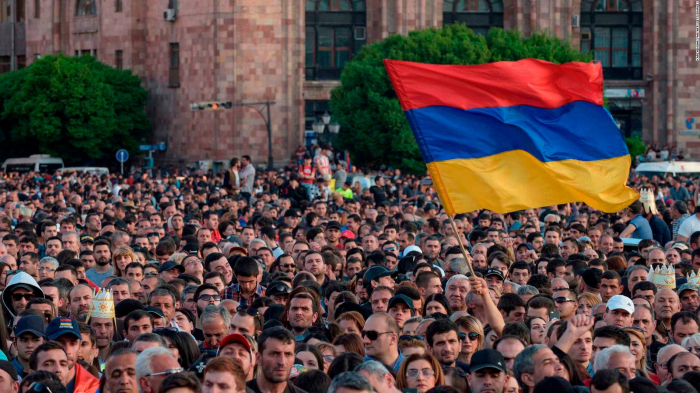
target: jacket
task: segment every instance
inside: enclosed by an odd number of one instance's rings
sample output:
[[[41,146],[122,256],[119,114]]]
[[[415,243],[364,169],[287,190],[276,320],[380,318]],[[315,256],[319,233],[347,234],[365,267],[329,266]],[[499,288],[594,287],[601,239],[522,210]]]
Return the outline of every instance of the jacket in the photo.
[[[2,294],[2,302],[4,307],[13,319],[17,314],[10,298],[14,289],[21,287],[25,288],[34,292],[35,297],[44,298],[44,293],[32,276],[24,272],[20,272],[12,277]]]

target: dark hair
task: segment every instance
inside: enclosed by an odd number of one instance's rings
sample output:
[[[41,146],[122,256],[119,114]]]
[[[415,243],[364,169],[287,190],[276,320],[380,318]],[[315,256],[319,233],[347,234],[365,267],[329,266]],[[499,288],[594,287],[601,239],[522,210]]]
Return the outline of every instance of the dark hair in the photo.
[[[57,382],[60,384],[61,382],[57,374],[47,371],[35,371],[28,375],[23,378],[20,386],[26,386],[28,387],[37,382],[41,382],[45,383],[50,382]]]
[[[671,332],[675,330],[676,323],[680,320],[683,324],[687,324],[693,321],[696,321],[696,326],[700,326],[700,321],[697,316],[694,312],[686,311],[681,311],[676,313],[672,315],[670,328]]]
[[[682,380],[688,381],[691,385],[696,386],[700,386],[700,371],[688,371],[683,375]]]
[[[435,301],[441,304],[445,309],[450,316],[452,312],[449,301],[445,295],[441,293],[435,293],[428,296],[423,304],[423,317],[427,317],[426,311],[427,309],[427,304],[430,302]]]
[[[315,357],[317,361],[317,365],[321,368],[323,367],[323,356],[319,350],[315,346],[304,343],[297,343],[295,347],[295,354],[304,351],[309,352]]]
[[[192,336],[189,333],[176,331],[166,328],[156,328],[153,332],[169,340],[178,350],[179,356],[178,360],[183,368],[187,369],[198,359],[201,354],[196,342]]]
[[[614,326],[604,326],[595,330],[593,335],[593,339],[598,338],[596,337],[610,338],[615,340],[616,344],[619,344],[628,347],[630,346],[631,342],[629,335],[622,329],[618,327]]]
[[[258,345],[258,353],[262,354],[265,348],[265,344],[268,339],[274,339],[282,341],[285,343],[295,343],[295,336],[288,330],[282,327],[276,327],[272,328],[263,330],[257,341]]]
[[[321,370],[309,370],[302,373],[294,380],[294,385],[308,393],[326,393],[331,382],[331,378]]]
[[[364,362],[364,358],[358,354],[354,352],[347,352],[340,355],[335,358],[329,367],[327,375],[332,379],[336,376],[344,372],[352,371],[358,366]]]
[[[533,308],[536,309],[543,308],[547,308],[548,312],[551,312],[555,310],[554,302],[550,299],[544,296],[536,295],[530,299],[527,303],[527,309]]]
[[[441,319],[435,321],[428,326],[426,334],[426,343],[432,347],[434,335],[447,333],[453,330],[458,337],[459,331],[457,325],[449,319]]]
[[[622,389],[622,393],[629,393],[630,391],[629,383],[626,377],[622,373],[617,370],[604,369],[596,372],[590,382],[590,386],[596,388],[596,390],[605,390],[615,384],[619,384]]]
[[[683,379],[677,379],[667,384],[666,388],[669,392],[676,393],[698,393],[695,387],[687,381]]]
[[[514,322],[510,323],[507,323],[503,329],[502,336],[510,335],[518,337],[524,342],[526,343],[526,347],[530,345],[531,343],[530,331],[528,327],[522,322]]]
[[[129,323],[132,321],[137,321],[145,317],[148,317],[153,327],[154,321],[152,314],[142,310],[135,310],[127,314],[123,321],[124,330],[128,332],[129,328]]]
[[[499,310],[503,310],[507,315],[512,311],[519,307],[525,307],[525,303],[519,295],[512,293],[504,293],[499,300],[497,307]]]
[[[161,385],[159,392],[165,393],[172,389],[181,388],[188,388],[196,392],[201,391],[201,384],[199,380],[193,373],[189,372],[180,373],[169,375],[164,379]]]
[[[256,277],[259,273],[259,266],[256,260],[250,257],[245,256],[241,256],[236,263],[233,270],[236,277]],[[207,260],[210,258],[207,256]]]
[[[37,361],[38,363],[38,355],[45,352],[52,350],[62,350],[65,354],[65,349],[63,345],[56,341],[47,341],[37,347],[30,357],[29,361],[29,365],[31,370],[37,370],[38,366]]]
[[[634,297],[635,293],[639,290],[643,291],[652,290],[655,295],[657,293],[657,289],[656,285],[648,281],[641,281],[634,285],[634,286],[632,290],[632,297]]]

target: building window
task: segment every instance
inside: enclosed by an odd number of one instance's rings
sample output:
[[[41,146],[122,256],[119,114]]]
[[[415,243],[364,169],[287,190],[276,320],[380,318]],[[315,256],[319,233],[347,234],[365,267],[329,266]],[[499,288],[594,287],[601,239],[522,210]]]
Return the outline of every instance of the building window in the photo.
[[[169,87],[180,87],[180,77],[179,72],[180,64],[179,47],[179,43],[170,43],[169,66]]]
[[[89,49],[85,49],[87,50],[81,50],[81,56],[90,56],[92,55],[92,51]]]
[[[35,0],[34,5],[34,17],[38,19],[40,18],[40,12],[41,0]]]
[[[11,71],[11,57],[9,56],[0,56],[0,74],[6,73]]]
[[[503,27],[503,4],[502,0],[443,0],[443,25],[447,25],[455,23],[463,23],[475,32],[479,34],[485,35],[491,27]]]
[[[115,0],[115,12],[117,13],[122,12],[123,8],[123,5],[122,0]]]
[[[19,70],[25,68],[26,68],[26,56],[24,55],[21,55],[17,56],[17,69]]]
[[[25,21],[25,0],[16,0],[16,9],[15,18],[17,23],[20,23]]]
[[[621,80],[642,79],[642,33],[643,23],[642,0],[583,0],[581,6],[581,52],[592,52],[594,59],[600,61],[604,72],[604,78]]]
[[[11,0],[0,0],[0,23],[5,23],[11,21]]]
[[[97,7],[96,0],[78,0],[77,3],[76,16],[86,16],[97,15]]]
[[[340,72],[366,42],[366,15],[365,0],[306,0],[306,33],[305,46],[306,80],[336,80],[340,78]]]
[[[121,70],[123,69],[123,51],[121,50],[116,50],[115,53],[115,68]]]

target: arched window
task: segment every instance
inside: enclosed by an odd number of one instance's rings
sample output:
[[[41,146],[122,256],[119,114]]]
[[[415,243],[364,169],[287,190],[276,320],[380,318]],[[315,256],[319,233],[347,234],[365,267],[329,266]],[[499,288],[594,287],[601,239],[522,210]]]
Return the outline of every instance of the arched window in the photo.
[[[97,15],[97,7],[96,0],[77,0],[76,16],[82,16]]]
[[[443,25],[455,23],[463,23],[477,33],[485,35],[490,28],[495,27],[503,27],[503,5],[502,0],[444,0],[443,5]]]
[[[581,7],[581,52],[587,52],[592,51],[595,59],[600,61],[603,67],[605,78],[621,80],[632,79],[642,79],[642,33],[643,23],[642,0],[582,0]]]
[[[306,0],[306,50],[305,54],[306,70],[306,80],[338,80],[343,67],[359,50],[366,41],[366,15],[365,0]]]

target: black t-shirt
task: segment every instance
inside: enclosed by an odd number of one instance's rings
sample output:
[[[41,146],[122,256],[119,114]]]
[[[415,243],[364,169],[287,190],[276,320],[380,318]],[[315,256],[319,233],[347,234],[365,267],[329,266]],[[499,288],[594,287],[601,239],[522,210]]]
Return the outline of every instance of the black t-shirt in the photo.
[[[370,187],[370,192],[373,194],[374,200],[376,204],[380,204],[386,201],[387,199],[386,191],[384,187],[380,187],[375,185],[375,186]]]
[[[256,379],[246,382],[246,391],[249,393],[264,393],[258,387]],[[287,385],[283,393],[307,393],[306,391],[295,386],[294,386],[292,382],[288,380]]]

